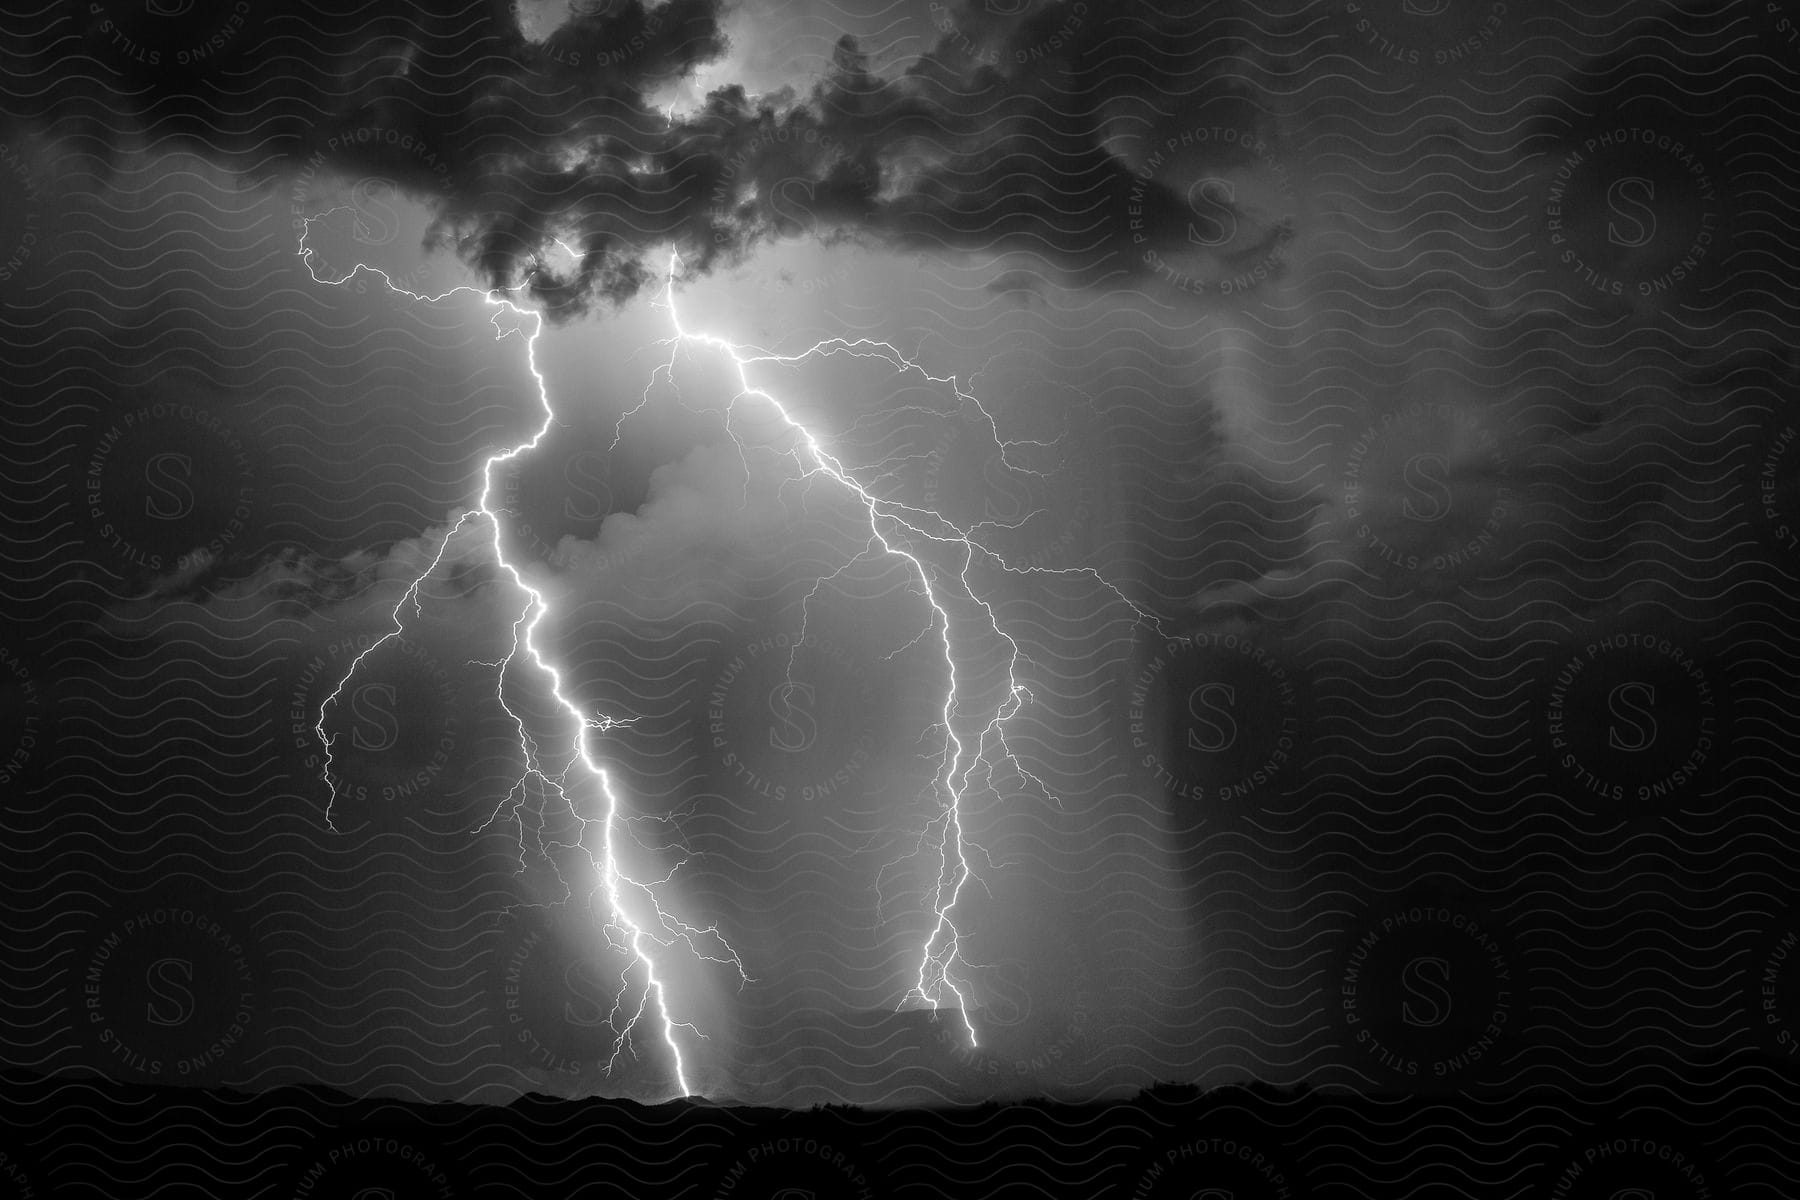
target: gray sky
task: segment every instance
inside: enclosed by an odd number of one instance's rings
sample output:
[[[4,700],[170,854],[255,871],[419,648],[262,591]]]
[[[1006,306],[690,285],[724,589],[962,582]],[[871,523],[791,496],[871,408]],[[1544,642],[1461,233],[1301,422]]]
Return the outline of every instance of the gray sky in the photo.
[[[1777,527],[1794,490],[1777,435],[1789,353],[1756,313],[1771,233],[1764,124],[1709,139],[1718,111],[1667,103],[1603,37],[1605,21],[1523,6],[1493,27],[1479,6],[1373,25],[1295,5],[1169,14],[1150,6],[712,6],[687,0],[657,17],[621,2],[529,48],[486,13],[482,36],[380,25],[320,36],[315,64],[190,96],[129,61],[100,116],[55,88],[10,117],[0,164],[17,291],[49,348],[16,356],[18,390],[81,499],[44,497],[50,566],[26,608],[105,640],[106,652],[26,665],[135,735],[80,753],[110,785],[69,805],[125,845],[73,919],[87,937],[143,887],[186,888],[237,917],[261,948],[269,1041],[233,1075],[502,1099],[522,1086],[664,1095],[668,1065],[653,1055],[604,1080],[586,1000],[621,968],[593,911],[557,900],[596,882],[577,841],[600,796],[510,795],[519,749],[491,673],[523,604],[481,535],[452,544],[394,652],[339,711],[348,793],[327,823],[310,722],[349,646],[378,635],[491,453],[529,437],[541,419],[522,319],[471,291],[425,303],[346,274],[366,262],[418,292],[504,285],[547,316],[534,359],[558,418],[536,452],[498,480],[507,552],[550,603],[542,634],[584,710],[637,721],[594,739],[634,814],[633,869],[668,882],[666,903],[727,935],[754,980],[676,955],[669,978],[713,1041],[690,1048],[708,1091],[756,1100],[897,1103],[1048,1086],[1091,1096],[1167,1078],[1385,1079],[1349,1042],[1323,978],[1387,909],[1421,896],[1506,925],[1513,943],[1573,936],[1508,886],[1619,902],[1619,859],[1540,869],[1530,847],[1596,826],[1654,838],[1655,806],[1621,817],[1595,790],[1673,787],[1677,812],[1728,777],[1727,719],[1764,686],[1727,643],[1731,603],[1782,575]],[[981,399],[861,356],[750,368],[873,491],[989,530],[1013,571],[977,566],[968,584],[1023,653],[1013,752],[974,774],[965,812],[985,883],[966,890],[966,991],[982,1054],[917,1016],[891,1016],[917,975],[930,859],[908,855],[939,810],[928,753],[948,678],[905,564],[878,557],[844,488],[796,469],[791,432],[738,386],[723,355],[693,341],[673,350],[661,279],[677,246],[681,326],[791,355],[825,338],[880,339]],[[1589,722],[1555,746],[1542,713],[1604,709],[1619,689],[1655,685],[1673,742],[1633,759]],[[1000,694],[1007,648],[968,601],[952,620],[965,734]],[[547,754],[568,751],[539,677],[508,692]],[[168,705],[197,725],[144,787]],[[799,679],[771,665],[815,588]],[[305,1014],[273,1015],[319,960],[330,978]],[[1769,463],[1770,486],[1746,507],[1747,464]],[[312,233],[302,262],[295,220],[342,205]],[[298,17],[277,5],[241,52]],[[1579,657],[1597,663],[1572,693],[1555,681]],[[1719,71],[1712,42],[1698,40],[1693,70]],[[952,558],[919,542],[944,581]]]

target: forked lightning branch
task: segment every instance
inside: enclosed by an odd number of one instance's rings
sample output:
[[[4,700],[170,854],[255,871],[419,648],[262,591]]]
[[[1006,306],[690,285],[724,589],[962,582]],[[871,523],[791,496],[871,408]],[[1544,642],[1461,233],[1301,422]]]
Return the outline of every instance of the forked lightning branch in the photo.
[[[980,565],[1015,575],[1087,576],[1161,633],[1161,624],[1090,567],[1014,566],[982,540],[984,534],[1017,526],[991,522],[962,526],[935,511],[874,493],[800,422],[777,396],[752,382],[753,370],[840,355],[878,360],[952,393],[957,404],[971,407],[992,432],[1006,467],[1021,471],[1005,455],[1021,443],[1002,440],[992,414],[952,376],[935,376],[885,341],[828,339],[790,356],[771,354],[684,326],[674,300],[681,258],[671,251],[662,298],[672,324],[668,359],[653,370],[639,405],[620,417],[620,424],[647,406],[658,376],[673,387],[681,351],[693,347],[722,355],[733,367],[737,391],[725,409],[725,425],[742,457],[748,452],[732,428],[738,403],[763,404],[793,436],[790,454],[803,480],[824,477],[866,516],[869,535],[861,550],[806,594],[795,652],[806,640],[807,608],[820,589],[865,556],[886,556],[912,575],[923,603],[922,626],[909,646],[932,638],[942,654],[945,682],[934,778],[939,811],[925,822],[913,853],[927,858],[928,931],[920,947],[918,973],[897,1006],[955,1007],[973,1045],[979,1036],[970,1015],[968,966],[954,912],[966,886],[976,878],[969,855],[981,852],[966,836],[964,803],[975,781],[1005,764],[1050,797],[1048,787],[1019,761],[1006,741],[1006,725],[1031,697],[1018,678],[1025,657],[969,574]],[[440,566],[451,543],[465,527],[489,536],[496,561],[525,598],[508,653],[496,663],[496,696],[516,727],[523,770],[493,815],[523,802],[532,783],[563,802],[581,830],[576,846],[591,859],[609,911],[608,939],[628,956],[614,1008],[612,1064],[627,1049],[638,1021],[651,1014],[671,1057],[680,1094],[693,1095],[681,1042],[705,1036],[683,1019],[658,964],[665,952],[686,952],[702,962],[728,964],[748,983],[746,967],[715,927],[690,925],[663,907],[656,889],[670,879],[640,880],[621,866],[617,838],[631,828],[617,786],[595,750],[592,736],[633,720],[591,714],[569,693],[562,668],[545,656],[536,638],[549,604],[506,553],[495,498],[494,472],[539,448],[556,418],[535,354],[544,317],[500,292],[464,285],[438,295],[421,295],[397,286],[386,272],[360,262],[343,278],[320,278],[307,243],[313,224],[343,208],[303,218],[298,250],[315,282],[337,286],[369,271],[396,293],[429,302],[468,292],[519,318],[543,420],[532,437],[485,460],[477,502],[454,520],[425,568],[412,580],[390,614],[393,627],[359,654],[321,706],[315,732],[324,749],[322,773],[333,803],[338,796],[326,719],[365,659],[404,631],[407,611],[420,616],[420,589]],[[546,762],[532,733],[509,702],[509,683],[522,665],[547,686],[572,737],[573,752],[562,762]],[[994,700],[971,697],[960,665],[977,643],[1005,646],[1009,683]],[[602,813],[587,817],[570,791],[578,782],[598,786]],[[977,616],[981,636],[968,641],[954,633],[951,609]]]

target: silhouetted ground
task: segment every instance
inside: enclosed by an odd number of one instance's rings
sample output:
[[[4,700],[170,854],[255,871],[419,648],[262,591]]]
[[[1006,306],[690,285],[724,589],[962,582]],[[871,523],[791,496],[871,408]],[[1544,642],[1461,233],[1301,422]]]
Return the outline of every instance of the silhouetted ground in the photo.
[[[1476,1196],[1666,1200],[1796,1195],[1796,1081],[1763,1065],[1745,1064],[1699,1086],[1639,1076],[1616,1090],[1575,1095],[1547,1090],[1499,1096],[1362,1096],[1305,1089],[1156,1087],[1127,1102],[1078,1106],[1045,1102],[876,1111],[830,1105],[806,1111],[735,1108],[695,1100],[648,1106],[625,1101],[526,1099],[505,1107],[356,1100],[323,1088],[293,1087],[256,1094],[120,1084],[102,1080],[0,1074],[7,1142],[0,1154],[0,1196],[110,1196],[314,1197],[331,1200],[482,1196],[721,1197],[790,1200],[917,1196],[979,1197],[1074,1196],[1229,1200],[1338,1195],[1388,1198]]]

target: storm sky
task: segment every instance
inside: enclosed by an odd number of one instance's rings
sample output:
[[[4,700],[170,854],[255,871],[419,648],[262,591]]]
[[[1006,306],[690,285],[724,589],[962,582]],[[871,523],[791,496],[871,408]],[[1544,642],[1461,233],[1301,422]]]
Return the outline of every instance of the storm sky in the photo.
[[[331,714],[338,796],[320,778],[319,707],[475,499],[484,460],[539,429],[538,375],[556,415],[537,448],[492,475],[502,550],[548,601],[540,636],[584,710],[628,723],[592,739],[633,815],[630,859],[672,909],[726,937],[746,970],[666,956],[705,1094],[779,1104],[1125,1093],[1157,1080],[1335,1082],[1382,1088],[1554,1082],[1687,1051],[1685,1025],[1725,1022],[1735,1048],[1769,1049],[1742,1001],[1753,960],[1789,926],[1791,623],[1796,517],[1788,237],[1794,180],[1779,114],[1800,54],[1766,6],[1264,3],[591,1],[410,6],[99,2],[8,18],[0,183],[11,530],[8,817],[22,1065],[257,1087],[314,1080],[355,1092],[503,1101],[525,1090],[666,1097],[670,1064],[652,1041],[608,1071],[610,989],[619,972],[578,812],[519,778],[519,730],[495,683],[524,604],[484,529],[463,531]],[[951,630],[966,721],[1002,693],[1010,636],[1026,699],[964,801],[977,876],[957,908],[975,1050],[958,1021],[904,1004],[927,932],[946,665],[914,574],[870,544],[861,507],[795,453],[792,432],[681,324],[777,356],[835,339],[887,342],[925,371],[863,353],[755,365],[751,373],[871,492],[985,531],[979,558]],[[1425,962],[1443,964],[1449,1025],[1376,1015]],[[204,1004],[167,1035],[136,981],[173,960]],[[567,756],[541,677],[508,676],[528,737]],[[1621,1008],[1607,999],[1622,972],[1651,981]]]

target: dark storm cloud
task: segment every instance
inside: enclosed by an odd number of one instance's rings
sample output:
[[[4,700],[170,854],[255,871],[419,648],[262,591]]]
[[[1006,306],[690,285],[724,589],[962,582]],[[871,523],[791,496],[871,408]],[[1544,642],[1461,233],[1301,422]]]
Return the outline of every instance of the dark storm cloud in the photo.
[[[1788,276],[1796,171],[1779,148],[1792,115],[1792,61],[1745,62],[1743,35],[1775,28],[1763,5],[1648,5],[1601,54],[1566,54],[1555,83],[1534,90],[1505,168],[1518,191],[1490,191],[1467,166],[1424,183],[1380,181],[1378,154],[1338,171],[1358,179],[1359,195],[1405,197],[1413,187],[1448,188],[1455,201],[1399,204],[1353,225],[1325,209],[1314,215],[1295,313],[1310,350],[1300,373],[1288,377],[1285,357],[1257,363],[1254,377],[1271,410],[1307,401],[1330,378],[1349,416],[1330,449],[1351,463],[1322,492],[1300,479],[1293,494],[1318,498],[1312,547],[1253,578],[1201,590],[1202,609],[1292,614],[1337,605],[1345,622],[1369,626],[1372,614],[1404,614],[1422,594],[1484,614],[1514,611],[1524,597],[1602,622],[1614,619],[1620,578],[1647,578],[1628,601],[1648,590],[1702,613],[1712,594],[1657,574],[1673,570],[1672,539],[1699,557],[1731,492],[1715,475],[1733,454],[1758,463],[1775,510],[1789,511],[1795,461],[1775,444],[1795,391],[1794,355],[1768,314],[1792,306]],[[1422,476],[1440,468],[1443,504],[1469,520],[1407,521]],[[1415,148],[1475,163],[1460,127],[1438,144],[1421,135]],[[1383,245],[1455,246],[1453,267],[1380,249]],[[1403,315],[1358,327],[1355,306],[1385,294]],[[1497,220],[1450,220],[1458,204],[1500,203]],[[1302,131],[1332,124],[1318,100],[1291,123]],[[1784,419],[1754,448],[1744,432],[1774,412]],[[1320,91],[1348,112],[1357,85]],[[1464,342],[1454,355],[1433,341],[1452,329]],[[1398,590],[1373,603],[1366,590],[1374,580]],[[1420,532],[1421,544],[1409,547],[1387,530]],[[1292,530],[1271,509],[1269,537]],[[1420,404],[1457,416],[1419,420]],[[1242,491],[1258,498],[1266,484],[1252,479]],[[1459,441],[1457,429],[1481,430],[1479,439]],[[1330,257],[1333,270],[1307,270]]]
[[[1157,126],[1155,97],[1232,101],[1221,87],[1195,79],[1196,21],[1143,2],[1033,4],[1002,18],[971,2],[941,7],[937,46],[899,75],[873,73],[852,39],[841,39],[829,76],[800,91],[756,97],[729,83],[677,120],[655,107],[657,89],[729,54],[718,0],[619,0],[571,5],[569,19],[543,42],[528,41],[503,0],[371,18],[318,0],[285,0],[265,5],[198,4],[180,19],[185,32],[97,14],[84,27],[71,21],[27,49],[61,79],[34,102],[34,118],[117,144],[116,113],[132,113],[153,137],[172,133],[201,144],[209,155],[262,176],[286,176],[328,160],[332,170],[378,172],[436,208],[433,242],[451,247],[495,287],[525,286],[556,318],[633,296],[664,269],[644,258],[650,248],[676,245],[688,274],[735,261],[766,239],[810,235],[950,253],[1025,251],[1075,282],[1142,272],[1121,216],[1133,175],[1107,141]],[[1134,195],[1137,245],[1182,242],[1193,214],[1187,200],[1159,181]],[[116,74],[105,117],[80,97],[97,76]],[[557,240],[579,252],[578,262],[552,271],[543,261]]]

